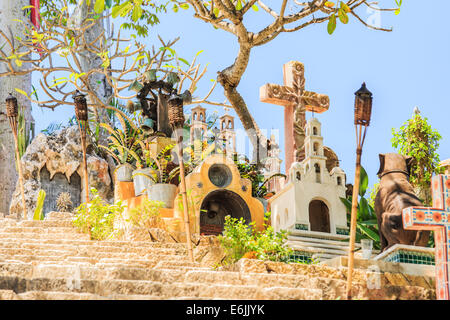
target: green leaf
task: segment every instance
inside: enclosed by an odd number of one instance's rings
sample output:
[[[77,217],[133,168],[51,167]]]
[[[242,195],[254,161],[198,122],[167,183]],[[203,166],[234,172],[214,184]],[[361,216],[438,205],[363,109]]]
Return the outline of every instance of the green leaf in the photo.
[[[349,6],[345,3],[342,1],[341,2],[341,8],[345,11],[343,12],[347,13],[351,12],[351,10]]]
[[[105,5],[107,9],[108,9],[112,7],[112,0],[105,0]]]
[[[352,201],[350,196],[347,200],[347,198],[343,198],[341,197],[340,199],[341,201],[345,206],[347,210],[347,212],[349,212],[350,214],[352,206]]]
[[[365,198],[361,198],[360,200],[359,207],[359,216],[362,221],[369,220],[370,218],[369,204]]]
[[[380,241],[379,234],[367,227],[359,223],[356,225],[361,233],[366,235],[376,243],[379,243]]]
[[[43,220],[44,216],[43,212],[44,200],[45,202],[46,193],[45,191],[41,189],[38,194],[36,207],[34,213],[33,220]]]
[[[339,17],[340,21],[344,24],[347,24],[349,21],[349,19],[347,14],[342,8],[338,10]]]
[[[183,3],[179,5],[180,7],[181,8],[185,10],[189,9],[189,4],[185,3]]]
[[[218,8],[216,7],[214,7],[213,12],[216,18],[217,17],[218,17],[220,12]]]
[[[368,177],[367,173],[363,167],[361,167],[360,170],[360,183],[359,194],[362,198],[366,192],[368,186],[369,180],[368,182]]]
[[[242,4],[241,0],[238,0],[236,6],[236,10],[241,10],[242,8]]]
[[[259,10],[259,8],[255,3],[252,7],[252,9],[256,12],[260,11]]]
[[[178,59],[187,65],[190,66],[190,65],[185,59],[181,58]]]
[[[328,33],[331,35],[333,34],[336,28],[336,15],[334,14],[333,13],[330,17],[327,28]]]
[[[113,18],[117,18],[125,9],[128,5],[129,3],[126,2],[118,6],[114,6],[112,10],[112,16]]]
[[[140,19],[143,14],[143,10],[140,5],[135,5],[135,6],[132,13],[132,19],[135,23],[136,22]]]
[[[28,97],[28,94],[24,91],[20,89],[16,88],[15,87],[15,91],[16,91],[21,94],[27,97]]]
[[[94,7],[94,11],[99,14],[103,12],[105,8],[105,0],[96,0]]]

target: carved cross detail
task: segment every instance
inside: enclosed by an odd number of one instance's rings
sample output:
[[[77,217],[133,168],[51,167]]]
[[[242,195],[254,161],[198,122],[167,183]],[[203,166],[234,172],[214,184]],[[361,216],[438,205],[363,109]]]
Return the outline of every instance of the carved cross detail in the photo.
[[[285,122],[285,159],[286,173],[290,168],[291,164],[296,161],[302,161],[305,157],[304,145],[305,133],[304,129],[306,124],[305,114],[305,110],[321,113],[329,109],[329,96],[305,90],[304,65],[297,61],[290,61],[283,66],[284,81],[284,85],[266,84],[260,88],[260,99],[262,102],[285,106],[284,118]]]
[[[434,231],[435,243],[435,257],[436,279],[436,295],[438,300],[450,300],[449,284],[450,278],[448,263],[450,256],[450,175],[439,175],[432,178],[432,187],[433,207],[411,207],[403,210],[403,225],[405,229],[416,230],[430,230]]]

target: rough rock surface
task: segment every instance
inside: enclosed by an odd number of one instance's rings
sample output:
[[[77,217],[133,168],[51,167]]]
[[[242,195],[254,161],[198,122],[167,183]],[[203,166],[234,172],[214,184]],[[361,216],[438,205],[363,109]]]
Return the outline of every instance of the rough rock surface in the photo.
[[[56,173],[62,173],[70,182],[70,177],[76,172],[81,177],[81,181],[84,181],[84,172],[82,162],[82,158],[81,137],[77,126],[72,126],[60,130],[49,136],[42,133],[36,136],[28,147],[26,152],[21,160],[23,168],[25,196],[28,218],[32,218],[36,204],[38,193],[41,188],[40,173],[42,169],[45,165],[52,179]],[[101,197],[108,201],[113,200],[113,186],[108,163],[94,152],[92,145],[88,138],[87,155],[89,187],[97,189]],[[20,219],[23,218],[19,182],[17,182],[10,208],[10,216]],[[84,183],[81,183],[81,194],[84,195]]]

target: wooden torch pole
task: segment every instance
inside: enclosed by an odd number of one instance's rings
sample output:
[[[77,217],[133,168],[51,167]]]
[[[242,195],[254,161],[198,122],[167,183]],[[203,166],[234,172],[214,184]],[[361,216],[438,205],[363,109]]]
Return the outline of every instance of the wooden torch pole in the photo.
[[[182,146],[183,136],[178,136],[177,130],[175,130],[175,134],[178,144],[177,142],[178,147],[177,150],[180,168],[180,191],[182,196],[184,219],[186,234],[187,248],[190,261],[194,263],[193,250],[192,245],[189,218],[188,205],[186,189],[185,174],[183,156]]]
[[[357,218],[357,211],[360,182],[361,156],[366,134],[370,121],[372,109],[372,93],[366,88],[366,84],[364,82],[360,89],[355,94],[355,125],[357,146],[356,153],[356,165],[352,201],[350,235],[350,240],[348,256],[347,292],[347,298],[349,301],[352,297],[352,279],[354,263],[355,240],[356,236]]]
[[[89,203],[89,185],[87,163],[87,153],[86,148],[87,150],[86,142],[86,138],[87,122],[82,123],[82,121],[79,121],[79,127],[81,135],[81,139],[83,155],[83,160],[84,180],[84,186],[86,191],[85,194],[85,199],[86,203]]]
[[[177,143],[177,151],[180,169],[180,182],[179,186],[182,197],[183,207],[183,213],[188,254],[190,261],[194,263],[193,251],[191,239],[187,196],[186,189],[185,175],[182,144],[183,138],[183,134],[178,132],[183,130],[183,125],[185,120],[184,116],[183,109],[184,102],[181,96],[173,92],[168,101],[169,113],[169,121],[172,128],[174,132]]]
[[[354,253],[356,233],[357,215],[358,198],[360,183],[360,177],[361,159],[362,149],[358,144],[357,150],[356,165],[354,183],[352,198],[351,220],[350,235],[350,240],[348,256],[348,263],[347,286],[347,299],[351,301],[352,295],[352,278],[354,263]]]

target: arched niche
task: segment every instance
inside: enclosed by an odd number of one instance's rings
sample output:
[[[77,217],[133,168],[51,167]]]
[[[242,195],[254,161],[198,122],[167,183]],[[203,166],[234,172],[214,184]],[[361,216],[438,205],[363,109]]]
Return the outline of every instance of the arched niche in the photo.
[[[203,200],[200,211],[200,233],[207,235],[217,235],[222,233],[224,228],[225,218],[228,215],[237,219],[244,218],[246,224],[251,223],[251,216],[250,211],[245,201],[236,193],[225,189],[220,190],[216,190],[209,193]]]
[[[78,207],[81,203],[81,178],[75,171],[72,175],[69,182],[64,174],[60,173],[55,174],[51,180],[50,177],[50,173],[44,165],[40,172],[40,179],[41,187],[46,193],[43,210],[44,214],[53,211],[58,211],[56,204],[59,196],[62,192],[66,192],[70,194],[72,203],[74,208]]]
[[[327,205],[323,201],[319,200],[312,200],[309,205],[309,214],[310,230],[320,232],[330,233],[330,220],[329,209]]]

